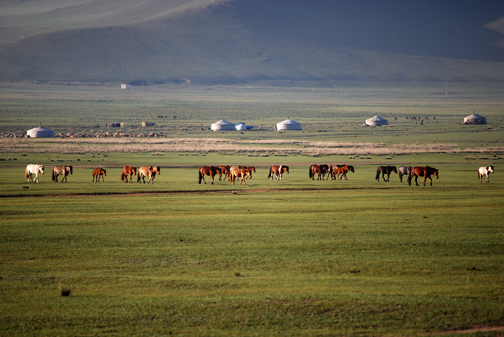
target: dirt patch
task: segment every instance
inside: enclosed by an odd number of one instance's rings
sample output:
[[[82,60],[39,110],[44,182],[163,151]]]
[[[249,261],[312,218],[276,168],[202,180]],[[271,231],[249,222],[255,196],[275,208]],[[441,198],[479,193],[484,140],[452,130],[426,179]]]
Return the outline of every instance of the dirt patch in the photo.
[[[473,326],[466,329],[464,329],[454,330],[430,334],[433,335],[441,335],[460,334],[464,334],[480,332],[489,332],[500,331],[504,331],[504,326]]]

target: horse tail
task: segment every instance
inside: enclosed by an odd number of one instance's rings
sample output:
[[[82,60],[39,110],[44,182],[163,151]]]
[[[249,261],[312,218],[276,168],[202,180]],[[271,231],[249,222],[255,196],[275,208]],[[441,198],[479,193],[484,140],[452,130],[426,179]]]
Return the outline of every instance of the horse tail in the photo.
[[[141,171],[140,168],[137,172],[137,182],[139,182],[141,178],[140,175],[141,175],[140,172]]]
[[[25,170],[25,179],[28,179],[29,175],[28,172],[28,166]]]
[[[309,178],[313,178],[314,175],[312,171],[312,166],[310,166],[309,171]]]
[[[123,171],[121,175],[121,180],[124,180],[125,174],[123,169]]]
[[[272,177],[271,176],[272,166],[269,171],[268,178],[268,179]]]
[[[52,181],[55,181],[56,179],[55,171],[53,168],[52,175]]]
[[[378,170],[377,168],[377,173],[375,179],[379,180],[380,172],[379,168]]]
[[[203,176],[201,172],[201,170],[197,173],[199,173],[199,180],[198,184],[202,184],[201,183]]]

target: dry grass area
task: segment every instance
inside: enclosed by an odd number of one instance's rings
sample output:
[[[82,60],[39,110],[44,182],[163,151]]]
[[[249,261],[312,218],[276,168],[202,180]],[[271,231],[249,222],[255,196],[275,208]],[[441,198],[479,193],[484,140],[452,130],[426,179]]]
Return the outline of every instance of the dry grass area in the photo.
[[[126,152],[136,153],[147,152],[187,152],[206,153],[211,152],[234,153],[254,153],[258,155],[274,153],[279,154],[296,154],[309,156],[328,155],[396,155],[414,153],[468,153],[493,152],[504,152],[503,147],[470,148],[461,149],[455,144],[425,144],[421,145],[409,144],[399,144],[387,145],[383,143],[335,142],[314,142],[294,140],[245,140],[190,138],[157,139],[145,138],[84,138],[80,139],[70,138],[34,139],[16,138],[3,140],[0,144],[0,152],[5,153],[57,153]]]

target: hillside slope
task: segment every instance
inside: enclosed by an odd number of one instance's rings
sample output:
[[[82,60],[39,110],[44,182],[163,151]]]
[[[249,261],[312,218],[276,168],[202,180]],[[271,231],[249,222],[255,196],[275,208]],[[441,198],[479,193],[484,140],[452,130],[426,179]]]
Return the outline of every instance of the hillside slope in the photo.
[[[391,1],[375,2],[359,0],[354,1],[258,0],[215,1],[209,0],[145,1],[121,0],[71,0],[63,4],[62,0],[33,1],[40,6],[23,6],[24,2],[13,0],[0,15],[6,22],[18,20],[19,33],[5,23],[0,24],[1,41],[12,40],[0,44],[0,81],[125,82],[145,81],[159,83],[185,77],[193,83],[229,83],[261,81],[317,81],[328,82],[349,80],[398,81],[447,81],[499,81],[504,79],[504,56],[499,22],[504,13],[504,7],[497,1],[488,1],[484,7],[473,1]]]

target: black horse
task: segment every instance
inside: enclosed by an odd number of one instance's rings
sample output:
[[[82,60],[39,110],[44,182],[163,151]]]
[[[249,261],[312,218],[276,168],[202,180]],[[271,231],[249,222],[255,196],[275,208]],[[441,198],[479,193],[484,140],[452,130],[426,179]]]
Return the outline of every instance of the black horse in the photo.
[[[383,179],[385,182],[389,182],[390,174],[393,172],[397,174],[397,171],[396,166],[380,166],[379,168],[378,166],[376,177],[375,179],[379,181],[380,174],[381,174]],[[387,174],[387,179],[385,179],[385,174]]]

